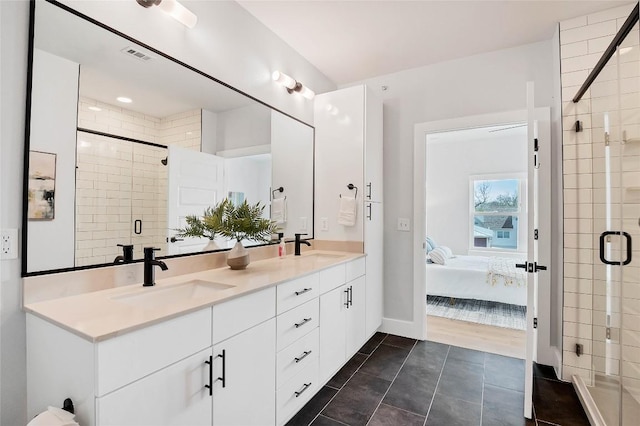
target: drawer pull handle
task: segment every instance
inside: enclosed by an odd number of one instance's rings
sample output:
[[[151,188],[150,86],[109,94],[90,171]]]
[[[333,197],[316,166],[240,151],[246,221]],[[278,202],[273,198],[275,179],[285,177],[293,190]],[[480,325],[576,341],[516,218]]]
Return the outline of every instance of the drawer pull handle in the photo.
[[[204,386],[206,387],[205,388],[209,389],[209,395],[212,396],[213,388],[212,384],[213,380],[213,357],[209,355],[209,360],[204,363],[209,365],[209,384]]]
[[[225,388],[226,386],[226,350],[222,349],[222,354],[218,354],[217,357],[222,358],[222,376],[218,377],[217,380],[222,382],[222,387]]]
[[[312,383],[311,382],[309,383],[305,383],[301,390],[299,391],[294,392],[296,398],[300,396],[302,394],[310,387]]]
[[[303,354],[298,357],[296,357],[294,358],[296,363],[298,363],[308,356],[308,355],[312,353],[312,351],[310,350],[308,351],[304,351]]]
[[[346,302],[344,304],[346,307],[348,309],[350,305],[349,288],[348,288],[344,290],[344,292],[346,295]]]
[[[313,319],[311,318],[305,318],[299,323],[295,323],[295,328],[298,328],[303,325],[307,323]]]
[[[307,292],[311,291],[313,289],[311,288],[304,288],[304,289],[300,291],[296,291],[295,294],[297,296],[298,296]]]

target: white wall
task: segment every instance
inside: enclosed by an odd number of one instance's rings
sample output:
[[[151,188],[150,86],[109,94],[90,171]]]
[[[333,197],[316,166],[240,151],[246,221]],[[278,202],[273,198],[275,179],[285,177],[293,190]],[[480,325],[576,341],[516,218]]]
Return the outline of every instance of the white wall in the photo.
[[[28,18],[29,20],[28,2],[16,1],[1,1],[0,6],[2,13],[0,25],[1,97],[1,130],[0,141],[2,156],[0,167],[2,178],[2,186],[0,190],[2,201],[2,207],[0,227],[21,229],[22,223],[22,183],[24,131],[25,123],[24,114],[26,90]],[[0,390],[1,412],[0,424],[13,425],[26,424],[26,395],[25,318],[21,308],[21,298],[20,259],[2,261],[2,274],[0,287],[2,307],[0,320],[1,338]]]
[[[184,1],[185,5],[199,15],[198,27],[190,30],[168,18],[159,10],[146,10],[133,1],[99,1],[65,1],[64,3],[88,15],[205,71],[231,85],[306,122],[312,122],[313,103],[299,96],[292,96],[269,79],[271,71],[279,69],[308,83],[311,88],[318,92],[333,90],[336,86],[284,42],[277,37],[235,2],[218,2]],[[2,10],[0,32],[2,77],[1,84],[2,122],[0,144],[2,151],[1,228],[22,228],[22,176],[28,40],[29,2],[4,0],[0,4]],[[3,261],[1,290],[1,344],[0,389],[2,425],[26,425],[25,318],[21,306],[20,259],[9,261]]]
[[[551,40],[456,60],[373,78],[352,84],[366,83],[384,100],[384,140],[385,244],[385,301],[384,314],[386,318],[408,321],[413,320],[413,269],[407,266],[407,259],[412,259],[413,247],[413,233],[396,231],[397,217],[413,217],[413,168],[407,165],[413,164],[414,124],[430,121],[504,111],[524,109],[526,104],[525,85],[527,81],[535,81],[537,106],[548,106],[553,104],[553,73]],[[552,115],[558,115],[559,111],[552,111]]]
[[[427,234],[440,245],[448,246],[457,254],[468,254],[469,249],[470,205],[469,182],[470,176],[507,173],[527,173],[527,148],[526,131],[511,130],[495,133],[496,138],[466,139],[439,141],[429,141],[426,146]],[[525,227],[527,222],[521,222],[518,227]],[[504,136],[505,132],[512,136]]]
[[[271,126],[271,110],[264,106],[259,104],[253,104],[249,106],[217,113],[216,140],[217,151],[223,151],[270,144]]]
[[[28,245],[30,254],[28,261],[28,270],[35,271],[74,267],[75,203],[75,191],[76,135],[79,65],[70,61],[37,49],[34,52],[34,68],[32,92],[30,150],[56,154],[56,171],[54,215],[53,220],[35,220],[29,221]]]

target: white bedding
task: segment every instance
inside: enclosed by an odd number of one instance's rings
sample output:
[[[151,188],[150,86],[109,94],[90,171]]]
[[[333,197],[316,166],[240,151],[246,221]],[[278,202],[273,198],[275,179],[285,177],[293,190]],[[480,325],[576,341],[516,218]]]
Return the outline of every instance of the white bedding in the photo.
[[[433,295],[457,298],[485,300],[518,305],[526,305],[527,296],[526,275],[523,270],[511,268],[511,264],[524,262],[516,259],[507,259],[478,256],[464,256],[460,255],[453,258],[447,259],[445,265],[428,263],[426,278],[428,295]]]

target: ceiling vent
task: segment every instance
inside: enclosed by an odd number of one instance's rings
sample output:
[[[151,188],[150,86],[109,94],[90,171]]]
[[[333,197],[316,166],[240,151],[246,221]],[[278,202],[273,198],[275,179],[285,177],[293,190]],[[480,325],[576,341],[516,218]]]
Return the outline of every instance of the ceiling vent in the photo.
[[[128,55],[136,58],[143,61],[147,61],[153,58],[147,55],[143,52],[132,47],[127,47],[123,49],[120,51]]]

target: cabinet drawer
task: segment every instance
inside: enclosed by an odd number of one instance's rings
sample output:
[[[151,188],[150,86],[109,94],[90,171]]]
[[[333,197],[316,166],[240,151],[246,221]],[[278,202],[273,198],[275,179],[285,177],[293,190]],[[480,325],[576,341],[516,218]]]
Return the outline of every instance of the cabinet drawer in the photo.
[[[101,396],[197,352],[211,346],[211,308],[207,308],[169,320],[107,340],[97,343],[96,348],[97,381],[96,388],[97,396]]]
[[[346,281],[346,269],[345,264],[341,264],[336,266],[323,270],[319,272],[320,288],[320,293],[324,293],[333,289],[345,283]]]
[[[276,306],[276,291],[275,286],[267,289],[231,300],[218,305],[213,305],[213,329],[212,340],[213,344],[217,343],[265,321],[275,316]]]
[[[277,424],[282,425],[287,421],[303,406],[307,403],[316,392],[318,388],[318,364],[316,359],[293,377],[277,390]]]
[[[315,329],[286,348],[277,354],[277,368],[276,372],[277,382],[277,388],[279,388],[285,383],[308,365],[313,363],[317,363],[319,352],[319,327]]]
[[[365,257],[363,257],[352,261],[346,264],[346,282],[351,281],[363,275],[365,275],[366,265]]]
[[[277,351],[282,350],[318,326],[319,320],[319,300],[316,298],[277,317]]]
[[[277,313],[280,314],[318,296],[319,290],[319,275],[316,273],[311,275],[292,280],[278,285],[277,288]]]

